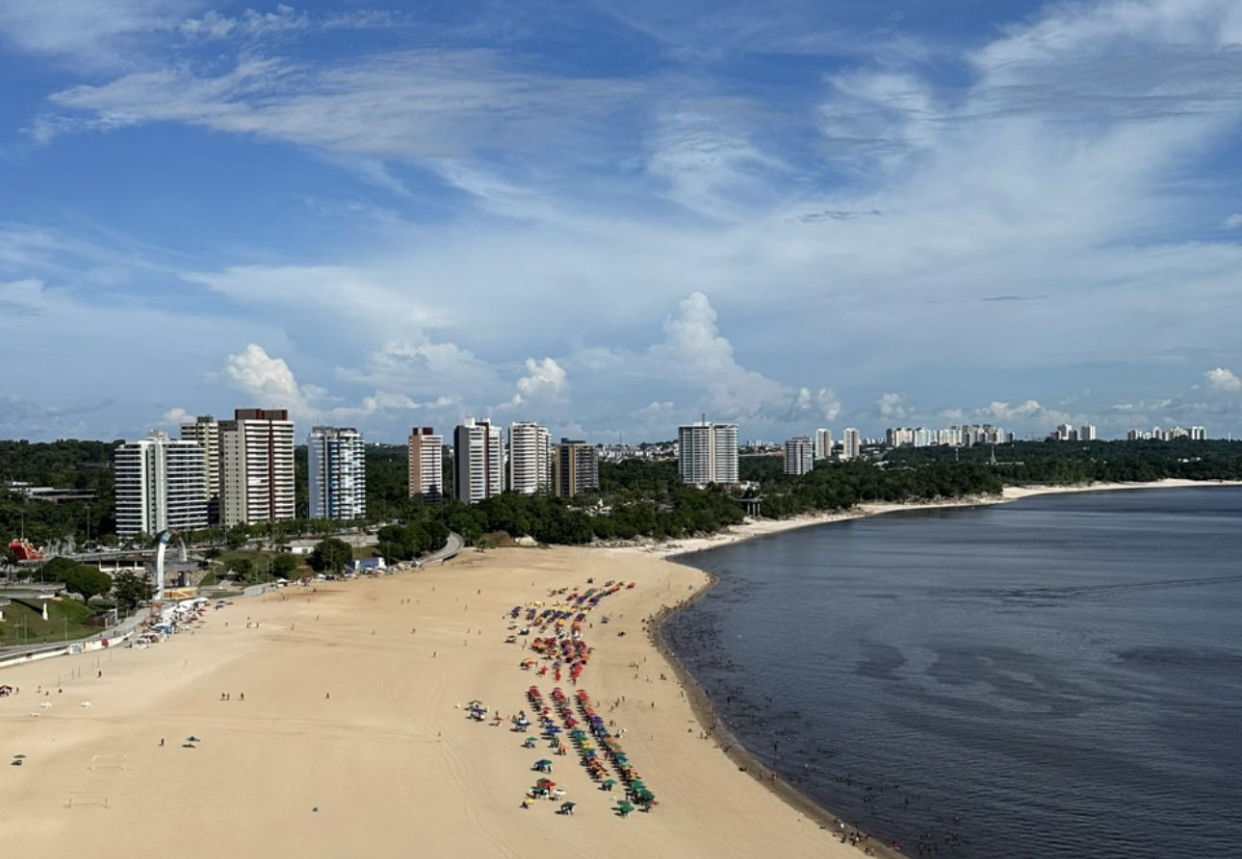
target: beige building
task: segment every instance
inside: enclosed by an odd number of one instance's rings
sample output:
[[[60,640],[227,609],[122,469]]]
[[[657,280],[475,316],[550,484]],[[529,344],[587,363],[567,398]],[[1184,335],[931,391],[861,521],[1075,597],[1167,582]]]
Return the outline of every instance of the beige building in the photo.
[[[220,476],[220,464],[219,423],[210,415],[197,417],[193,422],[185,422],[180,425],[180,440],[197,443],[205,452],[207,478],[205,485],[205,495],[207,503],[209,520],[216,523],[219,519],[219,512],[221,483]]]
[[[294,424],[285,410],[238,409],[233,420],[220,422],[221,480],[221,522],[226,528],[239,523],[251,524],[295,518]]]
[[[557,496],[567,498],[576,496],[580,492],[599,489],[599,453],[597,447],[583,442],[563,438],[555,448],[553,458],[553,488]]]
[[[435,433],[432,427],[414,427],[407,441],[408,455],[408,491],[411,498],[417,497],[428,503],[440,503],[443,498],[443,436]]]

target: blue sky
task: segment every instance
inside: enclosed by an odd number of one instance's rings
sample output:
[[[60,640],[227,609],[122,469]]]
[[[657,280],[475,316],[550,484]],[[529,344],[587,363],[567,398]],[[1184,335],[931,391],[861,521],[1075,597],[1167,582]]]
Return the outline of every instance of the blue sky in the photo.
[[[0,348],[0,437],[130,437],[190,414],[284,405],[301,421],[356,425],[377,441],[400,441],[414,424],[447,428],[467,415],[547,423],[555,433],[600,440],[668,438],[698,414],[740,422],[742,437],[780,439],[815,429],[996,422],[1023,435],[1090,420],[1108,437],[1136,427],[1206,424],[1214,437],[1242,430],[1242,72],[1242,6],[1234,0],[1119,0],[1046,4],[1016,0],[791,0],[777,4],[697,0],[486,0],[379,6],[357,0],[292,6],[169,0],[8,0],[0,6]]]

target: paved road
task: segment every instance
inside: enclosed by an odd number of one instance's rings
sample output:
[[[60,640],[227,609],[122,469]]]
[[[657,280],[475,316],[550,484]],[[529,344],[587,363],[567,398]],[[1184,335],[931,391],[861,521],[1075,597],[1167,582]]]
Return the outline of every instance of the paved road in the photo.
[[[430,563],[441,562],[448,560],[457,555],[464,546],[464,540],[460,535],[451,531],[444,547],[435,553],[419,560],[417,565],[422,566]]]

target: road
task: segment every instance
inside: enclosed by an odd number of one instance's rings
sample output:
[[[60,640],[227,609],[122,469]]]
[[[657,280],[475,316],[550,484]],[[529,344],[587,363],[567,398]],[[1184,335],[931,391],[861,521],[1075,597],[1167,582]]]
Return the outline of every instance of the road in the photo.
[[[460,535],[451,531],[444,547],[436,552],[418,561],[418,566],[422,566],[430,563],[441,562],[451,559],[459,553],[464,546],[464,540]]]

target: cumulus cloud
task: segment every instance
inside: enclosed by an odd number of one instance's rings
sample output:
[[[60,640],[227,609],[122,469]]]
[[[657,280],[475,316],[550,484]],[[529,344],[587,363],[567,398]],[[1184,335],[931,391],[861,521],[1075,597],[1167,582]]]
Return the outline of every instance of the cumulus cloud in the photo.
[[[254,400],[255,407],[288,409],[294,418],[309,419],[316,417],[320,411],[310,403],[311,396],[319,393],[318,389],[303,387],[296,380],[292,371],[283,359],[270,356],[261,346],[251,343],[241,352],[227,356],[222,373],[224,380],[232,387],[246,394]]]
[[[525,363],[527,374],[517,381],[517,391],[511,403],[518,405],[535,401],[556,401],[564,399],[568,386],[567,372],[553,358],[545,357],[541,362],[529,357]]]
[[[194,420],[195,416],[183,408],[179,407],[174,407],[164,412],[161,418],[161,424],[171,426],[179,426],[181,423]]]
[[[841,413],[843,406],[842,402],[830,388],[821,388],[814,392],[803,386],[796,393],[786,419],[792,421],[797,421],[810,418],[831,421],[836,419]]]
[[[737,419],[753,416],[774,408],[783,409],[790,400],[791,390],[780,383],[743,367],[736,361],[732,343],[720,333],[716,313],[705,294],[697,291],[679,303],[678,313],[664,321],[664,341],[649,349],[649,356],[659,364],[661,371],[705,391],[703,406],[710,409],[714,419]]]
[[[1234,392],[1242,390],[1242,380],[1232,370],[1222,367],[1218,367],[1207,371],[1204,375],[1210,387],[1217,391],[1228,392]]]
[[[893,420],[903,420],[913,414],[913,408],[908,404],[906,394],[894,393],[884,393],[877,402],[877,408],[881,417]]]
[[[1229,216],[1224,220],[1222,225],[1226,229],[1237,229],[1242,228],[1242,213],[1238,213]]]

